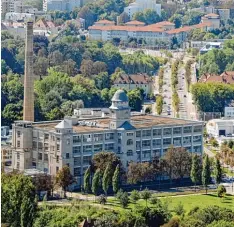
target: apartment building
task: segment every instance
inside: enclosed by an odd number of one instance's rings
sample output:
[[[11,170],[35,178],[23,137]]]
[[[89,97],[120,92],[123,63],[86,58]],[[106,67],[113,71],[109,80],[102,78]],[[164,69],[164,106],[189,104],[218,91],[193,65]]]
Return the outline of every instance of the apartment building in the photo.
[[[73,187],[79,187],[83,182],[83,174],[90,164],[93,155],[103,150],[115,152],[120,158],[123,164],[124,168],[127,168],[129,161],[139,162],[150,161],[155,158],[160,158],[167,150],[172,145],[176,147],[184,147],[191,152],[202,153],[203,149],[202,135],[203,133],[203,126],[202,122],[140,114],[131,114],[127,94],[122,90],[118,90],[114,95],[112,99],[112,104],[109,109],[110,114],[100,117],[94,116],[87,118],[81,118],[78,116],[68,117],[61,121],[41,122],[16,121],[13,125],[13,150],[12,154],[13,158],[12,168],[21,170],[35,168],[54,175],[65,165],[69,166],[72,174],[77,178],[77,184]]]
[[[193,29],[202,29],[206,31],[210,28],[212,22],[206,22],[191,26],[184,27],[175,29],[175,24],[168,21],[163,21],[155,24],[147,25],[138,21],[133,21],[129,22],[124,25],[115,25],[114,21],[103,20],[99,20],[92,26],[88,27],[89,33],[89,38],[93,40],[111,41],[115,38],[119,38],[122,42],[128,42],[129,38],[133,38],[138,40],[142,40],[147,45],[157,45],[158,42],[170,42],[173,37],[176,37],[179,43],[181,43],[186,40],[188,33]]]
[[[202,17],[201,20],[202,23],[210,23],[209,30],[218,29],[220,28],[220,17],[219,15],[214,13],[209,13],[211,14],[208,14]]]
[[[139,88],[143,89],[145,94],[150,94],[153,92],[154,84],[154,79],[145,73],[140,73],[138,74],[124,74],[115,79],[113,83],[113,87],[120,89],[132,90],[138,88]]]
[[[129,6],[124,8],[124,12],[128,15],[130,20],[131,20],[134,14],[138,12],[142,12],[147,9],[150,9],[156,11],[159,16],[161,16],[161,4],[157,4],[156,1],[157,0],[137,0],[134,2],[129,4]]]

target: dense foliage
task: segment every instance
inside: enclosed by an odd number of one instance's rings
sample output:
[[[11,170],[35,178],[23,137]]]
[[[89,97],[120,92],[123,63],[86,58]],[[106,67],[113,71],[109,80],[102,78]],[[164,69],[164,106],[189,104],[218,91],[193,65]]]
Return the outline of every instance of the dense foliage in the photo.
[[[197,83],[192,85],[191,88],[191,92],[193,96],[193,100],[196,105],[197,106],[199,111],[208,112],[214,112],[212,111],[219,112],[223,112],[226,104],[229,100],[233,100],[234,98],[234,85],[211,82],[209,83]]]

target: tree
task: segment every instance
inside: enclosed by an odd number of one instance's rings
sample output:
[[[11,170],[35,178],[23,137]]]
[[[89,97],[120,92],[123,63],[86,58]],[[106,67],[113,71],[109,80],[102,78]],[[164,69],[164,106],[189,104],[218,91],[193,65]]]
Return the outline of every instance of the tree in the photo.
[[[95,196],[95,201],[96,199],[96,197],[99,189],[100,183],[100,171],[98,168],[95,173],[92,180],[92,186],[91,188],[92,192]]]
[[[105,205],[105,204],[107,201],[106,196],[104,195],[100,195],[98,198],[98,202],[101,204]]]
[[[225,189],[224,185],[219,185],[217,191],[218,198],[219,197],[224,197],[226,192],[226,187]]]
[[[117,193],[119,189],[119,187],[120,181],[119,183],[120,177],[120,169],[119,165],[117,165],[112,179],[112,184],[114,193]]]
[[[93,71],[93,64],[94,64],[92,60],[82,60],[80,69],[82,73],[82,75],[87,76],[85,77],[90,77],[93,73],[94,69]]]
[[[62,188],[64,192],[64,197],[66,197],[66,193],[68,186],[70,186],[73,182],[74,184],[74,180],[73,177],[70,172],[70,168],[68,166],[64,166],[61,170],[59,170],[56,176],[56,181],[59,186],[62,187]]]
[[[128,192],[127,194],[127,192],[123,192],[122,196],[119,198],[119,200],[123,208],[126,208],[129,202]]]
[[[190,174],[191,168],[191,153],[184,148],[182,147],[175,148],[171,146],[163,157],[161,161],[162,163],[162,167],[167,174],[169,175],[170,179],[174,178],[179,179],[177,178],[181,179],[185,176],[187,176]]]
[[[90,180],[91,170],[89,166],[85,172],[84,177],[84,189],[86,193],[88,193],[90,189]]]
[[[202,181],[203,185],[204,186],[206,190],[206,195],[207,193],[207,187],[210,182],[211,173],[210,168],[210,161],[208,155],[205,155],[205,158],[203,160],[202,177]]]
[[[158,115],[161,115],[163,108],[163,97],[160,95],[158,95],[156,99],[156,110]]]
[[[105,170],[102,180],[102,187],[105,193],[106,196],[108,191],[108,190],[111,183],[111,164],[108,164]]]
[[[196,154],[192,156],[192,165],[190,175],[191,179],[195,186],[195,192],[196,190],[196,186],[200,181],[201,183],[201,164],[200,166],[201,162],[199,156]]]
[[[152,194],[147,188],[145,189],[141,192],[141,198],[145,200],[146,202],[146,206],[147,208],[147,203],[148,199],[150,199],[152,195]]]
[[[214,172],[216,184],[220,184],[220,183],[222,179],[222,171],[221,164],[218,158],[216,158],[215,161],[215,167]]]
[[[9,226],[17,227],[18,226],[32,226],[35,218],[36,213],[37,203],[35,191],[35,188],[30,177],[15,173],[7,174],[2,173],[1,180],[2,185],[1,186],[1,207],[1,218],[2,223],[8,223]]]
[[[130,198],[135,204],[136,202],[137,201],[141,198],[139,197],[141,197],[139,191],[135,190],[133,190],[132,192],[131,190]]]
[[[127,94],[129,99],[129,105],[132,109],[136,111],[140,111],[142,108],[143,96],[143,92],[142,90],[137,88],[138,89],[129,90]]]
[[[93,155],[91,166],[92,166],[92,170],[94,171],[98,169],[100,170],[101,177],[103,175],[108,165],[111,165],[111,177],[118,164],[121,170],[121,163],[120,159],[116,155],[114,152],[109,152],[103,151]]]

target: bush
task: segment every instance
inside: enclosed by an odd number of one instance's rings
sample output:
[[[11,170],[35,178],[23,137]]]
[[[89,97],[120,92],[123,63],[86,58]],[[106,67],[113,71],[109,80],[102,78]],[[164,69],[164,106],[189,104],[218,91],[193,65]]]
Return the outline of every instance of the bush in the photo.
[[[182,203],[180,202],[175,206],[174,211],[177,215],[183,215],[185,211]]]
[[[157,204],[161,203],[160,202],[160,201],[156,195],[157,194],[153,194],[150,200],[150,203],[154,205]]]
[[[123,208],[126,208],[129,202],[129,200],[128,193],[126,192],[124,192],[120,198],[119,200]]]
[[[134,203],[140,199],[140,195],[139,191],[135,190],[133,190],[130,195],[130,198]]]
[[[223,185],[219,185],[217,191],[218,198],[219,197],[224,197],[226,193],[226,189]]]
[[[106,196],[102,194],[102,196],[101,194],[98,198],[98,202],[101,204],[105,205],[107,201]]]
[[[162,227],[179,227],[180,225],[180,221],[178,217],[173,217],[168,223],[163,225]]]

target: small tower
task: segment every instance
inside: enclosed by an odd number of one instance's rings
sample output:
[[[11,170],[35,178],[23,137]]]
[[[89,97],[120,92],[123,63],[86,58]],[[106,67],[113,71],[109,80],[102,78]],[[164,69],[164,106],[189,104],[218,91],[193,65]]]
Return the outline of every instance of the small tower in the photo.
[[[111,101],[112,101],[112,105],[110,107],[111,113],[111,117],[112,119],[110,123],[110,128],[112,129],[116,129],[118,128],[126,122],[130,122],[130,110],[131,110],[129,106],[128,98],[126,94],[123,90],[118,90],[114,95]]]

